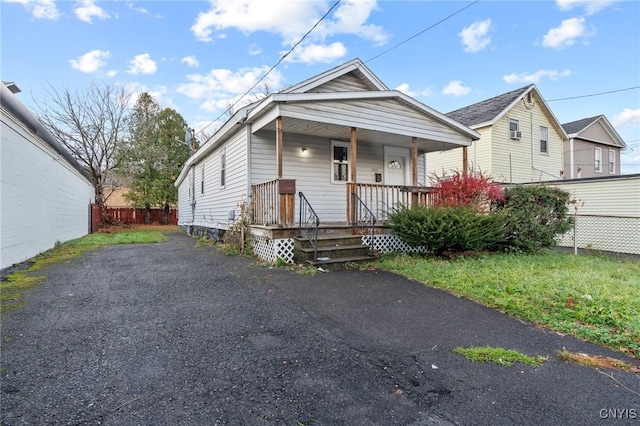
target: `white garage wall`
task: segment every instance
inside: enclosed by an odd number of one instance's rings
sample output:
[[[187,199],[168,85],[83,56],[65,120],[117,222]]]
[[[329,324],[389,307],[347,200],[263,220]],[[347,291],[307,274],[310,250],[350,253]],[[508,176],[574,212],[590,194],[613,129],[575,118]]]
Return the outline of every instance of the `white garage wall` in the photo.
[[[0,268],[4,268],[28,259],[55,246],[56,242],[63,242],[86,235],[89,231],[90,205],[94,197],[94,191],[90,182],[44,141],[35,135],[16,118],[2,109],[1,117],[0,184]]]

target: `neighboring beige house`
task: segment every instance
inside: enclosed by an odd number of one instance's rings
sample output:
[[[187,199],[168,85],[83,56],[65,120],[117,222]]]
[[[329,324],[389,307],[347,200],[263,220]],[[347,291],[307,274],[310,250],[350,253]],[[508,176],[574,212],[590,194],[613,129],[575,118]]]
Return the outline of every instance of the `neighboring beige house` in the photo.
[[[562,126],[569,138],[563,142],[565,155],[564,162],[565,178],[573,178],[602,177],[620,174],[620,158],[621,150],[627,146],[614,128],[604,115],[600,115],[563,124]]]
[[[448,113],[446,116],[478,132],[481,136],[479,140],[473,142],[472,146],[467,148],[467,161],[469,170],[480,171],[491,176],[497,181],[509,183],[539,182],[564,178],[563,140],[568,139],[564,130],[540,94],[535,85],[532,84]],[[455,170],[463,170],[463,147],[452,150],[426,153],[426,172],[431,176],[443,177]]]

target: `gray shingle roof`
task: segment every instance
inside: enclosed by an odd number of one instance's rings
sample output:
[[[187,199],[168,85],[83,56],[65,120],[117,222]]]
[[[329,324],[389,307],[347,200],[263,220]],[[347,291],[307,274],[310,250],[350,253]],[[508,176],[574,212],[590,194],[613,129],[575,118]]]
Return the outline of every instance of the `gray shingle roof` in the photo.
[[[596,116],[582,119],[567,123],[562,124],[563,128],[567,134],[573,134],[578,133],[601,117],[601,115]]]
[[[502,94],[468,106],[446,113],[447,116],[460,123],[469,127],[478,124],[492,121],[502,112],[517,99],[534,85],[529,85],[524,87]]]

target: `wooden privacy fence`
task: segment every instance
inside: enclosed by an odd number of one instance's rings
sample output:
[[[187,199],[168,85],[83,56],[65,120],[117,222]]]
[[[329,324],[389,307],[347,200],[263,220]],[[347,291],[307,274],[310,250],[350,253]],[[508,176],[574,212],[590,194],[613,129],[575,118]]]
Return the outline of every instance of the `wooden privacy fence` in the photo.
[[[107,208],[106,213],[112,217],[115,222],[123,224],[144,224],[145,216],[145,209],[141,208]],[[150,211],[150,223],[161,223],[163,213],[163,209],[159,208],[152,208]],[[169,210],[168,220],[169,219],[168,223],[172,225],[177,225],[177,209],[173,208]]]

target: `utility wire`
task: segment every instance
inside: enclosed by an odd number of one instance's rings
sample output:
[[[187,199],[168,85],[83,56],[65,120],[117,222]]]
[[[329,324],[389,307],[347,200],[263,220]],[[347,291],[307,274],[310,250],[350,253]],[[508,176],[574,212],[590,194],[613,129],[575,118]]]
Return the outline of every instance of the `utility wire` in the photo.
[[[635,87],[630,87],[628,88],[615,90],[604,92],[597,93],[584,95],[570,97],[554,99],[550,100],[546,100],[546,102],[550,102],[568,100],[577,99],[581,98],[597,96],[614,93],[632,90],[639,89],[640,87],[640,86],[633,86]]]
[[[430,26],[417,33],[406,39],[393,46],[373,57],[369,59],[364,62],[365,64],[370,62],[398,47],[415,38],[429,30],[446,21],[461,12],[475,4],[479,2],[479,0],[476,0],[471,3],[451,14]]]
[[[217,121],[235,107],[235,105],[239,102],[246,96],[254,89],[279,65],[290,55],[293,51],[310,33],[314,31],[317,26],[324,20],[341,1],[342,0],[337,0],[321,18],[301,37],[299,41],[294,44],[289,51],[284,54],[278,61],[278,62],[269,69],[258,81],[239,98],[222,113],[214,120],[206,126],[199,130],[201,134],[204,130]]]

